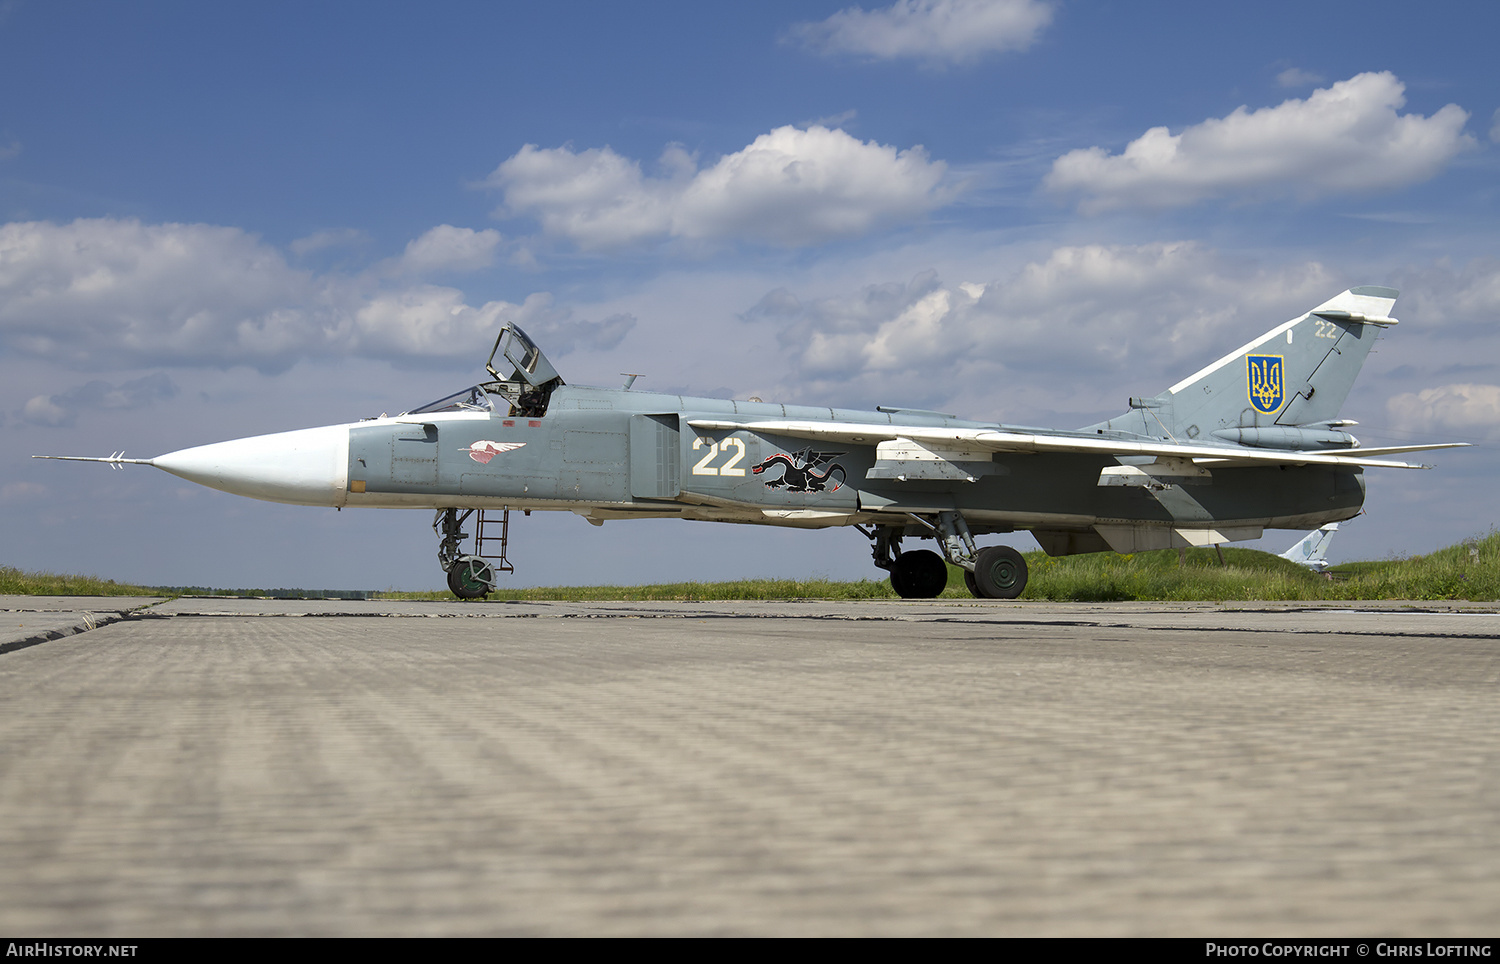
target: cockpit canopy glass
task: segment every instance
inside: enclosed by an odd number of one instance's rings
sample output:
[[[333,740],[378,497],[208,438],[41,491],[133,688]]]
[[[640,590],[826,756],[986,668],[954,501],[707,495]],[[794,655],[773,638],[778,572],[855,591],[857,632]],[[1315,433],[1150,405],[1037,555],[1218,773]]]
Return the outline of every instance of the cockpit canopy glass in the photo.
[[[494,409],[489,395],[482,385],[476,385],[462,391],[411,410],[406,414],[420,414],[446,412],[463,412],[467,411],[489,413]]]

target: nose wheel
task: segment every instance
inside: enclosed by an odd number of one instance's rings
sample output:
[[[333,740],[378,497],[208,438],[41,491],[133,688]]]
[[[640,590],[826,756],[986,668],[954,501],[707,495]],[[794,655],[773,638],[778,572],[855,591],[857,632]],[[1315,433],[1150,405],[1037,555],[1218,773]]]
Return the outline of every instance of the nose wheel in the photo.
[[[476,556],[462,556],[457,558],[447,573],[447,580],[450,590],[460,599],[476,599],[481,598],[494,589],[497,581],[495,569],[488,561]]]

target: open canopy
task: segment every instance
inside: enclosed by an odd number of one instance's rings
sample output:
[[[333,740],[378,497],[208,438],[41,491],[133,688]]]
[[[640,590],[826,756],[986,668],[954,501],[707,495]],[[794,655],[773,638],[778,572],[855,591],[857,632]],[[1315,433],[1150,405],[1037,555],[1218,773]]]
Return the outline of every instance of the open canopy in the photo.
[[[562,379],[533,341],[516,325],[508,323],[501,328],[486,367],[493,377],[502,381],[519,381],[536,390],[562,384]],[[504,373],[495,367],[497,355],[514,370],[509,373]]]

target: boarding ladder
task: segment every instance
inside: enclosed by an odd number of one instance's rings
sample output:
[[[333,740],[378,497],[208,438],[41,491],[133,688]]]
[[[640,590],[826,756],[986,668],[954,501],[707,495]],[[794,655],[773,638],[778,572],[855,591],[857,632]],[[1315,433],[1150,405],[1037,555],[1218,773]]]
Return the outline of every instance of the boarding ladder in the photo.
[[[498,519],[489,516],[484,508],[479,510],[475,538],[475,554],[483,558],[495,560],[495,569],[512,574],[515,567],[507,560],[509,517],[509,510],[506,506],[501,511]],[[491,545],[498,544],[498,552],[486,552],[487,543]]]

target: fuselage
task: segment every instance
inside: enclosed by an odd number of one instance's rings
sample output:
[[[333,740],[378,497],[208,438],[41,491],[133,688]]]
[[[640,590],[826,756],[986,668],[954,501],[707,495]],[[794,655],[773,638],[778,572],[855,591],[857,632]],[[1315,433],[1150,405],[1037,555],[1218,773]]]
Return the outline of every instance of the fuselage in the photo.
[[[572,511],[593,521],[655,517],[813,527],[859,524],[905,524],[909,516],[958,511],[976,533],[1029,529],[1065,533],[1117,526],[1211,529],[1309,528],[1355,516],[1363,503],[1364,483],[1359,467],[1318,465],[1213,468],[1191,484],[1163,486],[1104,484],[1100,473],[1130,461],[1105,455],[996,453],[952,478],[936,468],[895,477],[877,468],[876,442],[828,442],[752,431],[694,429],[690,420],[749,421],[778,420],[986,430],[1001,426],[910,410],[859,411],[691,397],[560,385],[540,417],[474,410],[429,411],[220,443],[159,456],[152,464],[192,481],[257,499],[305,505],[395,508],[506,508]]]

